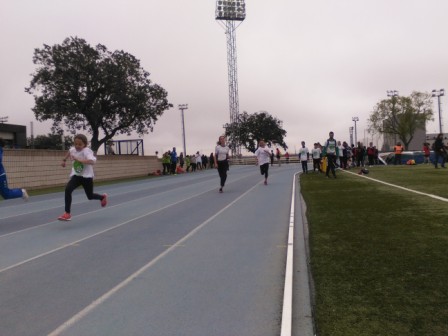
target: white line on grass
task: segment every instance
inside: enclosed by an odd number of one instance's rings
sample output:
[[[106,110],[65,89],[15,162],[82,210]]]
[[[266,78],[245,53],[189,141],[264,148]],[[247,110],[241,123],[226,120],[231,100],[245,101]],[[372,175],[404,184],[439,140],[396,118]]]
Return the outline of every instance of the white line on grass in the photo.
[[[131,275],[129,277],[99,298],[94,301],[88,306],[83,309],[52,332],[47,336],[54,336],[59,335],[70,328],[72,326],[86,316],[97,307],[113,296],[117,292],[125,287],[155,264],[169,253],[181,245],[198,231],[204,227],[219,215],[229,208],[259,185],[259,182],[229,204],[214,215],[209,218],[182,238],[175,243],[169,248],[153,259],[147,264]]]
[[[433,198],[441,201],[448,202],[448,199],[443,197],[438,196],[431,194],[425,193],[415,190],[404,187],[386,182],[362,175],[351,172],[345,171],[343,171],[343,172],[355,175],[356,176],[364,178],[380,183],[390,186],[400,189],[410,192],[412,192],[421,195]]]

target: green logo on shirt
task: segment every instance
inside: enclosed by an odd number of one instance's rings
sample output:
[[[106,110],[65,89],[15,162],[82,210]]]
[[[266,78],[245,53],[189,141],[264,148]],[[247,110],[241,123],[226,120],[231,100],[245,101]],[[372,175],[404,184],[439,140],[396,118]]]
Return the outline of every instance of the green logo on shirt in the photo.
[[[84,166],[81,162],[77,161],[75,161],[73,165],[73,166],[75,173],[80,174],[83,172]]]

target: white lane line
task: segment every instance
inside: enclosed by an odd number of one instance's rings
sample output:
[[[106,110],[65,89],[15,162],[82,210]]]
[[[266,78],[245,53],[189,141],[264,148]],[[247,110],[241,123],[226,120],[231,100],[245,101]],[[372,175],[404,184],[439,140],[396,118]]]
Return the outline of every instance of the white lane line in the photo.
[[[186,241],[222,213],[229,208],[259,185],[258,181],[254,186],[249,189],[237,198],[201,224],[175,243],[169,248],[131,275],[129,277],[99,298],[94,301],[89,305],[75,315],[53,331],[47,336],[56,336],[62,333],[78,322],[120,290],[127,286],[134,280],[154,265],[169,253],[180,246],[184,245],[185,241]]]
[[[404,187],[390,183],[386,182],[363,175],[357,174],[352,172],[344,171],[346,173],[352,174],[356,176],[368,179],[389,186],[404,190],[410,192],[425,196],[442,201],[447,202],[448,202],[448,199],[446,198],[435,195],[422,192]]]
[[[98,187],[98,189],[103,189],[107,191],[109,195],[113,193],[114,196],[119,196],[126,195],[132,193],[144,191],[150,191],[161,186],[158,180],[156,183],[149,185],[152,181],[147,181],[144,187],[137,188],[127,191],[130,186],[124,186],[119,184],[115,185],[108,185],[116,188],[101,188],[105,186]],[[36,212],[40,212],[54,209],[61,208],[61,204],[56,206],[53,206],[44,208],[40,208],[29,211],[15,212],[14,215],[10,215],[3,217],[0,214],[0,219],[6,219],[22,215],[26,215],[31,214]],[[34,206],[37,204],[42,203],[46,204],[50,201],[60,201],[61,197],[51,197],[51,198],[44,200],[35,201],[28,204]],[[75,201],[71,205],[77,205],[87,203],[89,202],[82,199]],[[23,208],[23,205],[16,204],[8,208],[14,207]],[[192,183],[200,179],[198,178],[192,179]],[[205,183],[209,181],[205,181],[200,183]],[[43,196],[41,195],[35,196],[36,197]],[[80,199],[83,195],[79,195]],[[63,191],[62,193],[62,197],[63,199]],[[142,185],[140,183],[138,186]],[[16,232],[21,232],[20,230]]]
[[[57,248],[38,255],[2,269],[0,269],[0,273],[4,272],[32,261],[48,255],[79,243],[102,234],[118,228],[134,221],[140,219],[158,212],[178,204],[216,189],[216,186],[203,192],[193,195],[187,197],[183,199],[147,213],[116,225],[109,228],[75,241],[68,243]],[[12,233],[6,235],[0,236],[0,238],[16,233],[27,231],[33,228],[29,228],[23,230]],[[104,211],[104,209],[100,209],[94,211],[76,216],[77,217],[85,215],[99,211]],[[55,222],[51,222],[34,228],[42,227],[53,223]],[[131,201],[114,206],[117,206],[132,202]],[[244,176],[238,180],[245,178]]]
[[[292,309],[293,287],[293,263],[294,241],[294,232],[295,198],[295,193],[296,177],[298,173],[293,175],[293,183],[291,203],[290,214],[289,228],[288,239],[287,254],[286,265],[285,280],[283,302],[282,316],[281,331],[281,336],[290,336],[292,333]]]
[[[38,229],[58,222],[58,220],[57,220],[35,226],[20,230],[11,232],[0,236],[1,238],[21,233],[32,230]],[[75,218],[87,215],[101,211],[106,211],[111,208],[117,207],[128,204],[133,202],[136,200],[131,200],[122,203],[110,206],[106,208],[102,208],[74,216],[71,218]],[[161,195],[173,192],[173,188],[156,194],[153,194],[139,198],[141,200],[148,199],[152,197],[158,197]],[[196,197],[205,193],[211,191],[216,188],[212,188],[200,193],[195,195],[189,196],[185,200]],[[236,180],[231,182],[232,183],[240,180],[251,175],[246,175]],[[194,185],[206,184],[211,181],[207,180]],[[153,189],[153,187],[148,188],[144,188],[136,191],[141,191]],[[132,191],[128,192],[118,194],[119,196],[131,193]],[[48,210],[62,207],[60,206],[49,208],[43,210]],[[87,202],[82,201],[72,204],[81,204]],[[16,214],[18,215],[29,214],[29,213]],[[190,186],[183,186],[188,188]],[[111,197],[110,193],[108,197]]]

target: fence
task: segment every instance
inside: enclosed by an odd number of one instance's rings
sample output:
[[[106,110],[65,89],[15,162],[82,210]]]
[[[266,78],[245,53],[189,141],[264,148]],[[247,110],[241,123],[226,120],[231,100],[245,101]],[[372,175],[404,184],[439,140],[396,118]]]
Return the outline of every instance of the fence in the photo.
[[[71,168],[69,164],[64,168],[61,167],[61,160],[67,152],[58,150],[4,149],[3,162],[7,173],[9,188],[16,188],[38,189],[66,185]],[[161,162],[156,156],[142,156],[98,155],[95,167],[95,181],[103,181],[145,176],[163,168]]]

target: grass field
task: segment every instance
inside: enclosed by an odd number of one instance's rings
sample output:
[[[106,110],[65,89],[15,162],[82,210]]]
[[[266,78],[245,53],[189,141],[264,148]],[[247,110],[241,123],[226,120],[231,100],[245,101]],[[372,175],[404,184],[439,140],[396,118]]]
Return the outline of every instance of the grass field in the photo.
[[[448,334],[448,203],[381,184],[350,174],[338,172],[338,179],[326,179],[323,175],[309,174],[301,176],[301,190],[307,205],[307,215],[310,227],[311,267],[315,283],[315,316],[319,336],[419,335],[444,336]],[[432,166],[372,167],[368,176],[427,193],[448,197],[448,170],[436,169]]]

